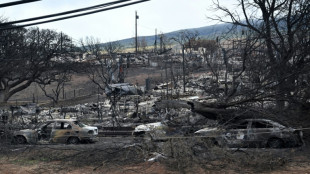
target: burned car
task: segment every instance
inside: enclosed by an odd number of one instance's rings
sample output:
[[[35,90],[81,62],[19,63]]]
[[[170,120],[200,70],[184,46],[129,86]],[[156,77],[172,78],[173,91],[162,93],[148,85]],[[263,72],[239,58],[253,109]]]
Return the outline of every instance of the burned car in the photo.
[[[138,126],[134,129],[133,134],[135,136],[143,136],[147,134],[147,135],[151,135],[155,133],[164,135],[166,133],[167,125],[163,124],[165,123],[158,122],[153,123],[143,124]]]
[[[294,128],[284,126],[278,123],[271,120],[265,119],[247,119],[232,123],[227,126],[212,128],[206,128],[196,131],[194,135],[204,138],[211,139],[213,143],[214,143],[220,146],[235,147],[268,147],[273,148],[290,147],[299,146],[303,144],[302,133],[301,129],[292,129]]]
[[[82,141],[94,142],[97,141],[98,129],[97,127],[88,126],[76,120],[72,119],[57,119],[53,120],[49,120],[41,125],[36,129],[27,129],[16,131],[14,133],[14,138],[15,142],[19,144],[30,143],[34,144],[41,140],[45,140],[54,143],[61,143],[76,144]]]
[[[136,137],[143,137],[149,139],[153,141],[165,141],[169,139],[170,137],[175,136],[188,136],[193,134],[194,133],[193,129],[198,130],[191,126],[174,124],[171,122],[166,121],[168,122],[157,122],[145,124],[138,125],[134,130],[132,134]]]

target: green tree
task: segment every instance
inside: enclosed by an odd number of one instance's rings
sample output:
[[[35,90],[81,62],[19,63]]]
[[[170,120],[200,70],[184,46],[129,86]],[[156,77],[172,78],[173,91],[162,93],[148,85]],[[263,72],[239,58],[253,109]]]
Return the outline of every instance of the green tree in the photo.
[[[35,82],[47,71],[51,70],[55,64],[51,60],[52,58],[63,57],[67,51],[72,48],[71,41],[68,36],[47,29],[41,30],[37,28],[26,29],[22,28],[20,29],[0,30],[0,62],[1,66],[0,73],[0,102],[7,102],[11,96],[25,89]]]

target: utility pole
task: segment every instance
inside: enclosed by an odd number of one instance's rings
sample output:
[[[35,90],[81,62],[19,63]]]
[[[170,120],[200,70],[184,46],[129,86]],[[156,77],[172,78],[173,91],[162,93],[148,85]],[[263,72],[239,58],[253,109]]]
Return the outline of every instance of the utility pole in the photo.
[[[61,47],[60,45],[61,49],[61,53],[62,53],[63,47],[63,33],[61,31],[60,36],[60,43]]]
[[[37,44],[40,45],[40,30],[38,28],[37,37]]]
[[[165,58],[165,69],[166,81],[165,79],[167,87],[166,88],[166,96],[168,100],[168,95],[169,89],[168,84],[169,82],[167,70],[168,66],[167,68],[167,59],[168,61],[166,54],[164,58]]]
[[[163,48],[163,35],[161,33],[160,38],[160,52],[162,53],[164,51]]]
[[[185,79],[185,74],[186,76],[185,69],[186,71],[185,66],[185,55],[184,51],[185,47],[184,44],[186,43],[183,43],[182,46],[182,56],[183,60],[182,64],[183,70],[183,93],[185,94],[186,91],[185,82],[186,84]]]
[[[155,29],[155,39],[154,48],[154,52],[157,52],[157,29]]]
[[[136,55],[138,54],[138,45],[137,30],[137,21],[139,18],[138,14],[137,16],[137,11],[135,11],[135,43],[136,49],[135,47]]]

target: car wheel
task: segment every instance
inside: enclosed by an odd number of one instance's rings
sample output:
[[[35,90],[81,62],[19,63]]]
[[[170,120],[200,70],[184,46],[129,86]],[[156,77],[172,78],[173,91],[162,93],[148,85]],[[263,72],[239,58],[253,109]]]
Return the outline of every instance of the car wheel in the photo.
[[[223,143],[222,143],[215,139],[212,139],[213,146],[214,145],[218,147],[223,147]]]
[[[218,141],[214,138],[204,137],[201,138],[203,144],[207,147],[220,146]]]
[[[70,137],[67,141],[68,144],[78,144],[79,143],[79,139],[76,137]]]
[[[47,140],[47,136],[45,134],[41,134],[39,137],[39,140]]]
[[[283,141],[281,139],[277,138],[271,138],[273,139],[269,139],[267,143],[268,147],[273,148],[279,148],[283,147]]]
[[[18,144],[25,144],[27,141],[25,137],[23,136],[16,136],[15,138],[15,142]]]

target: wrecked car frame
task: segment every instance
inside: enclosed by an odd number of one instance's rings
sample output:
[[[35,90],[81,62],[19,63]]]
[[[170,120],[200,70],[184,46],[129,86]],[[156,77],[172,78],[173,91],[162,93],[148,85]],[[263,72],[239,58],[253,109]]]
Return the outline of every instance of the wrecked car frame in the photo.
[[[294,129],[290,127],[286,127],[278,123],[271,120],[265,119],[245,119],[229,125],[228,126],[212,128],[206,128],[196,131],[194,135],[204,138],[211,139],[213,143],[214,143],[220,146],[237,147],[268,147],[272,148],[291,147],[300,146],[304,144],[302,137],[304,135],[300,129]]]
[[[51,143],[61,143],[76,144],[82,141],[94,142],[99,140],[97,137],[98,133],[98,128],[96,127],[88,126],[74,119],[56,119],[54,120],[50,120],[41,125],[36,129],[26,129],[13,132],[15,142],[19,144],[23,144],[28,143],[34,144],[41,140],[49,141]]]

